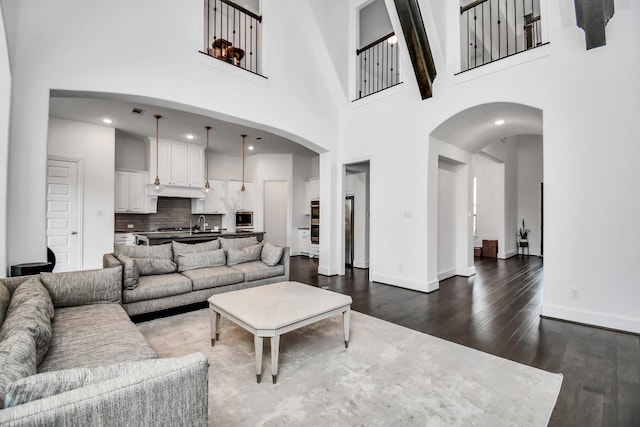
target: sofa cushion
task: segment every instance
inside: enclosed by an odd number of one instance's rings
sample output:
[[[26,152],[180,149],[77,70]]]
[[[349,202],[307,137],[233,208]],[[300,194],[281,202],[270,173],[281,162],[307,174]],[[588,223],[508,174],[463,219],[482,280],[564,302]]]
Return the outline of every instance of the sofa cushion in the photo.
[[[122,267],[113,268],[57,273],[40,273],[40,279],[49,292],[53,301],[55,307],[64,307],[100,303],[118,303],[121,301],[122,283]]]
[[[279,263],[281,258],[284,251],[284,247],[278,246],[272,244],[267,242],[265,243],[261,253],[261,261],[265,263],[266,265],[270,266],[274,266]]]
[[[147,245],[149,246],[141,245],[129,245],[122,243],[115,243],[114,246],[116,256],[122,254],[126,255],[132,258],[154,258],[172,260],[173,256],[172,246],[171,243],[160,245]]]
[[[117,256],[118,260],[122,263],[123,267],[123,288],[128,289],[135,289],[139,276],[139,270],[135,259],[123,254]]]
[[[22,378],[36,374],[36,352],[34,338],[25,330],[17,333],[0,342],[0,409],[4,407],[5,395],[6,386],[12,382]]]
[[[50,296],[44,287],[39,281],[37,277],[32,277],[21,285],[14,291],[12,299],[10,303],[5,321],[0,329],[0,341],[4,340],[11,336],[24,331],[28,332],[33,338],[36,346],[36,364],[39,364],[43,359],[49,347],[50,341],[52,334],[51,318],[53,315],[53,307]]]
[[[0,326],[3,324],[6,314],[11,298],[11,293],[3,283],[0,283]]]
[[[156,353],[144,337],[138,328],[133,324],[120,304],[96,304],[58,309],[52,324],[53,328],[53,335],[48,352],[43,361],[38,367],[38,372],[47,372],[63,369],[100,366],[108,364],[147,359],[156,357]]]
[[[244,274],[244,280],[248,282],[258,280],[285,275],[285,267],[281,264],[274,266],[269,266],[261,261],[254,261],[235,265],[232,268],[241,272]]]
[[[186,243],[182,243],[174,241],[172,242],[172,246],[174,257],[174,262],[177,263],[180,261],[178,259],[180,255],[185,255],[194,253],[198,253],[217,250],[220,249],[220,241],[217,239],[211,241],[193,244]]]
[[[234,249],[239,250],[244,248],[248,246],[252,246],[258,244],[257,238],[254,236],[244,238],[227,238],[219,237],[220,246],[225,252],[227,255],[229,249]]]
[[[226,263],[226,257],[223,249],[216,250],[197,253],[180,254],[178,258],[178,271],[182,272],[195,269],[220,266],[224,266]]]
[[[123,290],[123,303],[129,303],[165,297],[191,292],[192,288],[191,281],[179,273],[172,273],[170,274],[148,276],[140,276],[138,280],[138,285],[134,290]]]
[[[194,291],[211,288],[243,282],[244,277],[242,272],[226,266],[220,267],[204,268],[186,271],[182,274],[191,280]]]
[[[229,249],[227,255],[227,266],[231,266],[252,261],[255,261],[260,259],[262,248],[261,244],[249,246],[239,250],[235,249]]]
[[[156,258],[134,258],[140,276],[156,275],[174,273],[177,269],[176,264],[171,260]]]

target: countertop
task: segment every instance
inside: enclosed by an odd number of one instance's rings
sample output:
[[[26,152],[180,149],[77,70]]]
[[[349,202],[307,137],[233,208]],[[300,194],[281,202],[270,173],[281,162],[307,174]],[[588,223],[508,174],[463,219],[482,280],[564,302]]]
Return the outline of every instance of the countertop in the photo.
[[[187,231],[146,232],[134,233],[136,240],[136,244],[146,244],[155,245],[167,243],[174,241],[192,243],[196,243],[214,240],[220,237],[228,237],[230,238],[246,236],[256,236],[261,242],[265,233],[262,231],[249,231],[241,230],[234,232],[221,231],[217,232],[205,232],[191,233]]]

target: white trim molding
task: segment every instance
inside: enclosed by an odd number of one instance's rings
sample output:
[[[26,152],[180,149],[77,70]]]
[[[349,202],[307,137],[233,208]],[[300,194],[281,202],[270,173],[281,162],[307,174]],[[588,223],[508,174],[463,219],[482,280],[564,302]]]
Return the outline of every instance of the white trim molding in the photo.
[[[619,316],[608,313],[597,312],[569,307],[547,304],[543,304],[542,312],[542,316],[552,318],[612,329],[640,334],[640,318],[632,318],[623,316]]]
[[[439,281],[434,281],[429,283],[407,279],[377,274],[374,274],[371,278],[372,281],[395,286],[427,293],[430,293],[439,289]]]

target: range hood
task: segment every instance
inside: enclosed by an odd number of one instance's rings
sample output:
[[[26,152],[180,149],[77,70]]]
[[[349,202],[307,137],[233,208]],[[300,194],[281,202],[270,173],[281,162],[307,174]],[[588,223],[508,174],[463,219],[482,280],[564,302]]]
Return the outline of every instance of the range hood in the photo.
[[[195,199],[203,199],[206,197],[200,188],[165,185],[161,192],[156,192],[153,184],[149,184],[147,187],[148,195],[152,197],[173,197]]]

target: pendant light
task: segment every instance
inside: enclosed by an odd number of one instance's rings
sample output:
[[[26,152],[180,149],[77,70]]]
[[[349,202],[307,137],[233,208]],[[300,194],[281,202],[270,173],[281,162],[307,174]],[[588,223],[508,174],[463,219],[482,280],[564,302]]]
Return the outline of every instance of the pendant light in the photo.
[[[159,178],[159,172],[158,168],[159,162],[158,160],[159,156],[159,130],[158,132],[159,126],[159,119],[163,116],[156,114],[153,116],[156,120],[156,175],[154,183],[153,182],[154,187],[154,191],[157,193],[161,192],[165,188],[161,184]]]
[[[206,132],[206,138],[205,159],[205,176],[206,178],[204,186],[202,190],[204,193],[208,193],[210,190],[209,178],[208,171],[208,161],[209,139],[209,132],[211,128],[211,126],[205,126]]]
[[[245,139],[247,135],[245,134],[241,134],[242,140],[242,186],[240,191],[243,193],[246,192],[245,183]]]

